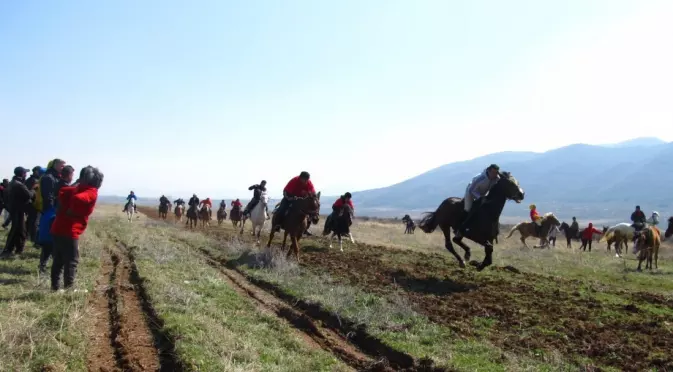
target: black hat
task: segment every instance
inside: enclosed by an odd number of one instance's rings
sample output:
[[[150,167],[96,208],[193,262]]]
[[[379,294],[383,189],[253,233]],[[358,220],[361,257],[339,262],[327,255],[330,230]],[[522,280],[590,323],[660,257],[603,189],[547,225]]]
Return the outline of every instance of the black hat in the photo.
[[[352,196],[350,192],[346,192],[344,195],[344,197],[349,198],[353,197]]]
[[[14,169],[14,175],[18,177],[24,176],[28,171],[29,170],[23,167],[19,166]]]
[[[499,167],[497,164],[492,164],[486,169],[496,169],[494,170],[499,171],[500,168]]]
[[[299,176],[300,178],[309,179],[310,179],[310,174],[308,172],[304,171],[302,171]]]

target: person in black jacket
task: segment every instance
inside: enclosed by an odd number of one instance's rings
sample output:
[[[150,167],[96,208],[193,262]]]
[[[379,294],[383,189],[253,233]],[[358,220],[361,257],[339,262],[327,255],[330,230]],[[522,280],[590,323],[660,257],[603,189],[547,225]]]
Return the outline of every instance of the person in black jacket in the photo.
[[[0,187],[0,216],[2,216],[4,210],[4,218],[3,222],[2,227],[6,229],[10,222],[9,209],[8,210],[9,187],[9,180],[4,178]]]
[[[250,186],[248,190],[253,191],[253,196],[252,198],[243,211],[243,215],[247,217],[252,210],[257,204],[261,198],[262,192],[266,192],[266,182],[267,181],[263,180],[258,184]],[[268,213],[268,205],[267,207],[267,215]]]
[[[39,216],[39,211],[30,203],[27,208],[27,214],[26,227],[29,240],[33,243],[38,247],[37,240],[37,224]],[[35,166],[32,170],[32,174],[25,182],[26,187],[30,190],[34,190],[35,186],[39,181],[41,174],[41,166]]]
[[[9,187],[9,206],[11,222],[11,228],[7,237],[5,247],[0,257],[5,258],[9,257],[13,253],[21,254],[25,246],[26,236],[25,215],[29,204],[34,197],[36,191],[28,189],[24,183],[28,170],[22,167],[17,167],[14,171],[14,176]]]

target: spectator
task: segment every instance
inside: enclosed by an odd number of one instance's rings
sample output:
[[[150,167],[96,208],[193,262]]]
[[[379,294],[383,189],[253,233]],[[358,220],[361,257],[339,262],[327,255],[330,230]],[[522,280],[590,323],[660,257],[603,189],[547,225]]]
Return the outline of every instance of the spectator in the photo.
[[[10,222],[10,218],[8,206],[9,192],[9,180],[4,178],[0,187],[0,212],[3,212],[4,218],[3,222],[2,227],[6,229]]]
[[[52,244],[48,244],[42,247],[40,258],[39,266],[39,270],[41,274],[46,274],[46,265],[49,259],[52,255],[53,247],[53,242]],[[74,172],[74,168],[70,165],[66,165],[63,169],[61,173],[61,177],[58,182],[59,182],[59,190],[63,187],[69,186],[72,181],[73,176]],[[58,197],[55,202],[55,210],[58,211],[60,204]],[[49,224],[49,228],[53,223],[53,217]]]
[[[598,230],[594,228],[592,223],[589,223],[587,228],[583,230],[581,239],[582,243],[581,247],[580,247],[584,252],[586,249],[588,243],[588,247],[590,253],[594,234],[602,234],[602,231]]]
[[[102,184],[104,176],[98,169],[91,166],[87,166],[81,170],[79,179],[80,183],[76,186],[66,186],[61,189],[58,196],[59,206],[51,231],[54,240],[53,261],[51,272],[51,286],[54,291],[59,290],[61,273],[64,269],[64,288],[71,288],[74,282],[79,258],[79,238],[86,228],[89,216],[93,213],[97,199],[98,191]]]
[[[39,224],[38,241],[43,251],[46,250],[46,252],[41,252],[41,257],[49,257],[50,253],[53,249],[53,241],[50,232],[51,225],[53,222],[56,211],[55,204],[60,186],[61,173],[65,165],[65,161],[57,158],[51,161],[48,165],[47,171],[41,178],[39,187],[41,195],[41,209],[42,213]],[[41,259],[40,266],[40,271],[44,273],[45,268]]]
[[[39,215],[39,211],[30,203],[27,207],[27,214],[26,227],[28,236],[31,242],[35,244],[36,247],[38,247],[37,240],[37,224]],[[32,170],[32,174],[25,182],[26,187],[30,190],[34,190],[39,181],[41,176],[41,172],[42,168],[39,166],[35,166]]]
[[[14,176],[9,186],[9,207],[12,226],[7,237],[5,248],[0,257],[5,258],[9,257],[14,252],[20,254],[24,251],[26,237],[25,214],[28,206],[35,193],[33,190],[29,190],[24,183],[28,170],[22,167],[17,167],[14,171]]]

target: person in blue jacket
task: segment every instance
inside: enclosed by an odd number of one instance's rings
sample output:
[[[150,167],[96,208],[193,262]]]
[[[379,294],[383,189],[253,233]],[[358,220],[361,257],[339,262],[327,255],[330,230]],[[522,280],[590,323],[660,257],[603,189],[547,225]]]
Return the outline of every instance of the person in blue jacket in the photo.
[[[131,200],[137,201],[137,198],[133,191],[130,191],[130,194],[126,197],[127,202],[124,207],[123,212],[126,212],[130,203],[131,203]],[[134,212],[137,213],[137,206],[138,205],[134,204]]]

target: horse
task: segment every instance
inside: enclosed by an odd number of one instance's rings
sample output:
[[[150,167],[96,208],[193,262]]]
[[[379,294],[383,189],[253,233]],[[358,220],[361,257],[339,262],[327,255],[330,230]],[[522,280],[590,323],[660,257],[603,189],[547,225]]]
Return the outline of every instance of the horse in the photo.
[[[539,230],[540,234],[539,237],[536,233],[536,227],[534,222],[521,222],[513,227],[506,238],[509,239],[516,230],[521,234],[520,239],[526,248],[528,248],[525,239],[529,237],[535,237],[540,239],[540,246],[534,246],[539,247],[549,246],[548,235],[553,226],[559,226],[560,224],[559,220],[555,217],[553,213],[550,212],[545,214],[542,218],[541,226]]]
[[[402,218],[402,222],[405,223],[405,230],[404,234],[414,234],[414,233],[416,226],[412,218],[407,214]]]
[[[480,208],[476,210],[469,228],[464,237],[469,239],[483,246],[486,254],[483,262],[477,265],[477,270],[481,271],[492,264],[493,241],[497,236],[500,215],[507,200],[514,200],[517,204],[524,200],[524,192],[515,178],[508,172],[500,172],[500,179],[491,189],[486,196],[478,200],[473,204],[472,208]],[[465,263],[455,250],[450,239],[451,229],[455,230],[459,228],[465,216],[464,207],[464,202],[462,198],[451,197],[444,200],[435,211],[426,213],[419,224],[419,228],[426,233],[432,233],[439,225],[445,237],[445,247],[458,261],[461,268],[465,268]],[[469,261],[471,255],[470,248],[462,242],[463,236],[457,236],[453,238],[453,242],[459,245],[465,252],[465,260]]]
[[[231,209],[229,217],[232,222],[233,226],[234,227],[238,227],[238,226],[241,221],[242,215],[242,211],[240,206],[236,205]]]
[[[218,226],[221,225],[224,220],[226,220],[227,217],[226,206],[221,204],[217,211],[216,216],[218,224]]]
[[[351,243],[355,243],[350,230],[350,226],[352,225],[353,211],[350,205],[346,205],[335,215],[333,214],[327,217],[322,236],[327,236],[331,231],[332,235],[329,239],[329,248],[332,248],[332,241],[336,236],[339,243],[340,251],[343,252],[342,237],[350,237]]]
[[[560,228],[559,228],[564,234],[566,238],[567,244],[567,248],[572,248],[571,244],[571,240],[573,239],[578,240],[579,238],[579,228],[571,228],[566,222],[562,222]]]
[[[169,203],[161,203],[159,207],[159,215],[162,220],[166,220],[168,214],[169,208]]]
[[[266,209],[268,204],[269,198],[266,192],[261,192],[260,199],[255,206],[250,212],[250,218],[252,225],[252,236],[256,235],[257,239],[256,243],[259,244],[261,232],[264,226],[267,219],[267,214]],[[241,228],[240,233],[243,234],[245,222],[248,218],[247,216],[243,216],[241,223]]]
[[[179,204],[178,206],[177,204],[174,210],[174,211],[176,223],[180,222],[182,221],[182,217],[184,213],[185,208],[183,204]]]
[[[631,224],[625,223],[620,223],[604,230],[603,234],[599,241],[599,242],[607,241],[608,245],[607,249],[610,251],[610,247],[611,243],[615,243],[615,251],[618,258],[621,254],[621,244],[624,243],[627,254],[628,252],[628,241],[633,239],[636,232],[635,228]]]
[[[186,215],[188,220],[187,223],[191,229],[192,229],[198,225],[198,207],[195,203],[188,208]]]
[[[126,210],[128,221],[131,222],[133,218],[133,216],[135,212],[135,203],[134,199],[130,199],[128,203],[127,204]]]
[[[673,217],[670,217],[668,220],[668,226],[666,230],[664,235],[665,239],[668,239],[672,234],[673,236]]]
[[[319,221],[320,201],[321,192],[316,194],[311,193],[305,197],[298,197],[291,201],[285,216],[281,216],[274,210],[272,221],[272,226],[267,247],[269,249],[277,227],[278,226],[284,230],[284,236],[281,250],[284,250],[288,234],[291,240],[291,245],[287,253],[288,258],[294,253],[299,263],[299,242],[307,228],[307,221],[310,217],[312,223],[316,225]]]
[[[652,270],[652,262],[654,257],[654,267],[658,270],[658,253],[661,242],[661,232],[654,226],[649,226],[636,233],[637,239],[636,245],[634,249],[634,253],[638,253],[638,264],[637,271],[641,271],[641,267],[642,261],[646,260],[646,269]]]
[[[198,213],[198,217],[201,221],[202,223],[202,227],[205,228],[206,226],[210,226],[210,221],[212,217],[212,213],[210,208],[208,205],[204,204]]]

